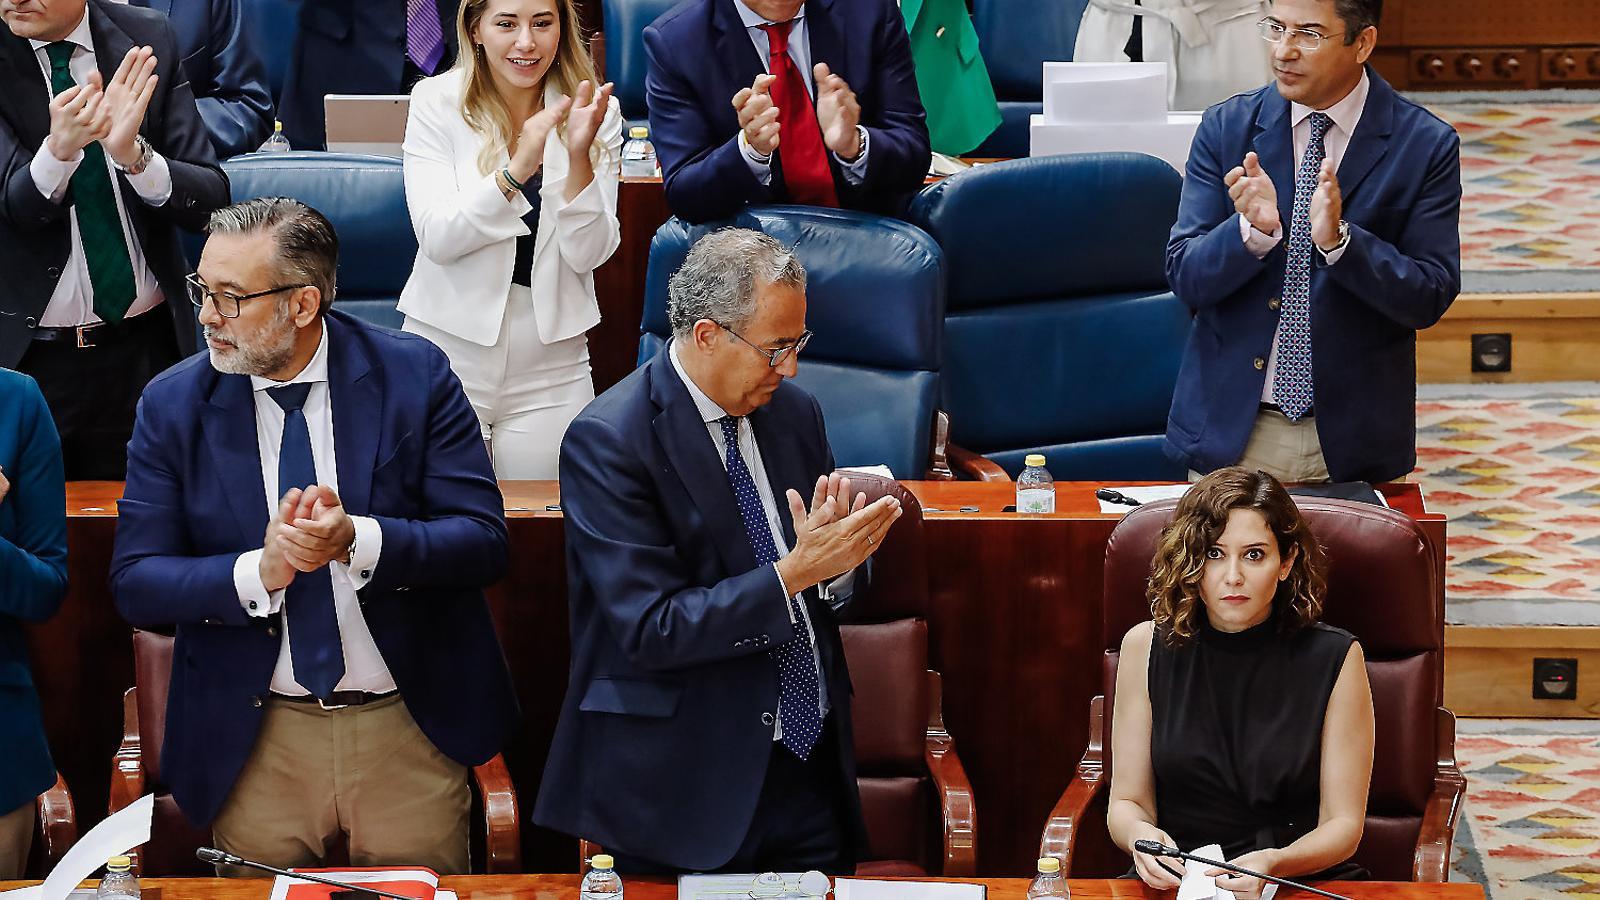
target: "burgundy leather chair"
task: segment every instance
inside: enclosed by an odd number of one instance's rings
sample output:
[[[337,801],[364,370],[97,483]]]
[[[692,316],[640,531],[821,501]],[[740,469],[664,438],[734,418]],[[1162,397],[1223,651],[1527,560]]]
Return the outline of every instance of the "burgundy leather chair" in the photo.
[[[29,854],[24,866],[24,876],[30,878],[45,878],[77,840],[78,832],[73,799],[65,781],[58,772],[55,784],[37,797],[34,835]]]
[[[1299,497],[1295,499],[1328,556],[1329,582],[1323,621],[1354,633],[1364,649],[1375,707],[1375,760],[1363,838],[1352,859],[1379,880],[1444,882],[1465,782],[1454,759],[1454,716],[1443,707],[1443,609],[1437,562],[1440,552],[1409,517],[1371,504]],[[1064,870],[1079,878],[1126,873],[1132,862],[1110,842],[1105,817],[1112,760],[1110,736],[1119,648],[1125,632],[1150,617],[1145,588],[1159,531],[1172,517],[1176,500],[1134,509],[1113,531],[1105,554],[1103,695],[1091,701],[1089,746],[1044,828],[1039,854],[1061,858]]]
[[[214,876],[214,868],[195,859],[195,849],[213,844],[210,830],[191,826],[161,781],[160,765],[174,638],[137,629],[133,631],[135,683],[124,695],[124,736],[112,764],[109,810],[113,814],[148,792],[156,793],[150,842],[131,852],[136,872],[144,876]],[[516,794],[503,758],[498,755],[472,770],[474,819],[481,815],[484,829],[473,828],[472,851],[475,873],[508,874],[521,871],[520,824]],[[328,865],[341,865],[342,846],[332,852]]]

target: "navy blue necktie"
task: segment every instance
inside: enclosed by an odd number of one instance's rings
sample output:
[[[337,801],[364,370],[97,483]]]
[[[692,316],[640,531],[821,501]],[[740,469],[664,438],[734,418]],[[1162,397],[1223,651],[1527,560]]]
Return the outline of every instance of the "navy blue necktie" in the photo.
[[[284,606],[288,624],[294,679],[318,698],[327,699],[343,675],[345,668],[329,570],[326,566],[311,572],[298,572],[286,590]],[[280,497],[293,488],[304,488],[318,483],[308,425],[303,411],[312,383],[297,383],[267,390],[268,394],[283,409],[285,416],[278,470],[278,493]]]
[[[769,652],[777,667],[780,691],[779,711],[782,731],[781,743],[802,760],[808,758],[821,735],[820,689],[815,661],[799,599],[792,596],[788,600],[796,626],[796,637]],[[742,521],[759,565],[771,565],[780,558],[756,486],[739,450],[737,417],[725,416],[718,420],[726,445],[726,469],[738,503]]]
[[[1309,215],[1312,198],[1317,188],[1325,155],[1325,135],[1332,121],[1325,113],[1314,112],[1309,115],[1310,139],[1297,171],[1278,333],[1278,351],[1274,373],[1273,398],[1288,419],[1297,422],[1311,410],[1314,402],[1313,362],[1309,292],[1313,245]]]

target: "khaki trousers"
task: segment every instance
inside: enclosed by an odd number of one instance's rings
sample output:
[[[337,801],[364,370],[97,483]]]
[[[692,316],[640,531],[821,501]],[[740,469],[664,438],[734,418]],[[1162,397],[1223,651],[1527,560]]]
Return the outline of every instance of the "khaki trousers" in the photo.
[[[1277,409],[1262,409],[1258,415],[1245,449],[1238,465],[1248,469],[1260,469],[1284,482],[1327,482],[1331,479],[1321,450],[1316,417],[1305,418],[1293,423]]]
[[[469,872],[469,791],[466,768],[439,752],[413,721],[399,695],[367,704],[326,711],[317,704],[269,698],[260,735],[241,774],[212,828],[218,849],[282,868],[322,865],[327,847],[343,835],[348,841],[350,863],[355,866],[424,865],[444,875]],[[219,867],[220,876],[255,876],[256,871]]]
[[[31,847],[36,815],[34,802],[28,802],[17,808],[0,816],[0,881],[21,879]]]

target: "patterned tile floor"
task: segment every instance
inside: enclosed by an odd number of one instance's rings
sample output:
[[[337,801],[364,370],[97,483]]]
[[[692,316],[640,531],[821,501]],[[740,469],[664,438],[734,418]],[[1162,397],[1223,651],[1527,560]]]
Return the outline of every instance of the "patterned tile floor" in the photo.
[[[1415,475],[1432,510],[1448,515],[1447,622],[1476,625],[1600,625],[1600,382],[1523,385],[1435,385],[1418,387],[1418,465]]]
[[[1600,290],[1600,91],[1543,91],[1493,94],[1416,94],[1410,95],[1455,127],[1461,137],[1462,201],[1462,262],[1466,292],[1526,292]]]
[[[1489,900],[1569,900],[1600,896],[1600,722],[1576,720],[1461,720],[1458,726],[1457,758],[1468,784],[1463,820],[1458,829],[1452,879],[1483,884]]]

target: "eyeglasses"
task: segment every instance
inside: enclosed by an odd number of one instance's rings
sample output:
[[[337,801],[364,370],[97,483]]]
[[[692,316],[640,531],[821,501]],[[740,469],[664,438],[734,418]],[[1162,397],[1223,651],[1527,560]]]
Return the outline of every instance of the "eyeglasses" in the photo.
[[[767,358],[769,367],[776,368],[789,359],[791,355],[797,354],[805,349],[813,335],[813,331],[807,330],[792,344],[773,350],[766,349],[748,340],[730,327],[718,321],[717,325],[727,331],[739,340]]]
[[[1287,41],[1290,47],[1307,53],[1317,51],[1331,38],[1342,36],[1346,32],[1341,32],[1325,35],[1315,31],[1288,28],[1282,24],[1270,19],[1263,19],[1256,24],[1263,40],[1275,44]]]
[[[237,318],[241,311],[241,306],[244,302],[277,293],[312,286],[307,284],[287,285],[243,295],[235,294],[231,292],[210,290],[195,273],[185,276],[189,301],[198,309],[203,308],[205,302],[209,298],[218,314],[225,318]]]

